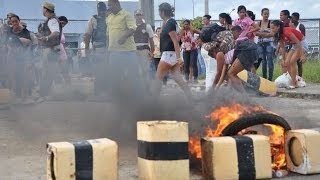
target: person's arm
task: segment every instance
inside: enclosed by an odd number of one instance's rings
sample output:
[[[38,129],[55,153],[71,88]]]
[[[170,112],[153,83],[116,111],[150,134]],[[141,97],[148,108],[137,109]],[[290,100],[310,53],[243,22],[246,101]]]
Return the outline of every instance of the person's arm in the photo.
[[[227,64],[224,64],[222,70],[221,75],[218,82],[216,86],[216,88],[219,88],[222,84],[224,81],[227,69]]]
[[[180,49],[179,44],[177,39],[177,35],[176,31],[173,31],[169,32],[169,35],[174,45],[174,47],[176,55],[177,60],[181,60],[182,61],[181,57],[180,56]]]
[[[306,30],[304,25],[302,24],[300,24],[299,29],[304,36],[306,36]]]
[[[60,33],[60,27],[59,23],[57,19],[50,19],[48,22],[48,26],[51,32],[51,34],[47,36],[43,37],[41,37],[37,40],[43,41],[41,42],[46,41],[52,41],[50,40],[55,39],[59,37]]]
[[[88,22],[86,30],[84,36],[85,49],[88,50],[90,49],[90,41],[93,31],[94,27],[93,29],[93,18],[91,18]]]
[[[262,37],[263,38],[274,37],[274,33],[270,32],[258,32],[260,31],[256,32],[256,36]]]
[[[153,53],[155,49],[155,44],[153,38],[154,40],[154,33],[152,28],[151,25],[147,24],[146,28],[149,35],[149,40],[150,50],[150,54],[154,54]]]
[[[125,43],[129,37],[131,37],[134,33],[136,29],[136,23],[133,17],[132,17],[128,14],[127,13],[125,18],[127,29],[123,35],[119,38],[118,43],[121,45]]]
[[[254,28],[252,29],[247,33],[253,33],[259,31],[260,29],[259,25],[254,22],[250,25]]]
[[[32,41],[31,40],[26,38],[20,37],[19,39],[23,46],[26,46],[31,45]]]
[[[282,58],[285,63],[286,59],[286,52],[284,40],[283,42],[282,40],[279,42],[278,49],[282,51],[281,52]]]

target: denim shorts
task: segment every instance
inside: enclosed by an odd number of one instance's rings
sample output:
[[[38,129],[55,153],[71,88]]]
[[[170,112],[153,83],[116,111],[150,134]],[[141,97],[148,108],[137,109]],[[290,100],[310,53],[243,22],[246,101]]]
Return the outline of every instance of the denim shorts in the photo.
[[[308,51],[308,44],[306,40],[304,38],[301,42],[302,49],[306,52]],[[297,49],[297,45],[295,44],[293,44],[291,50],[293,50]]]

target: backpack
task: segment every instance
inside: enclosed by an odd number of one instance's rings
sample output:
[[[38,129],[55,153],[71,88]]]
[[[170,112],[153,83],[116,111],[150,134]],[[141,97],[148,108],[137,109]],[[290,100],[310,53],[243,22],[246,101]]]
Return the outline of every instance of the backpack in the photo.
[[[227,30],[226,29],[226,28],[221,26],[216,23],[212,24],[207,26],[205,26],[201,29],[200,38],[204,43],[210,42],[216,40],[217,36],[219,32]]]
[[[104,45],[105,47],[106,45],[107,37],[106,32],[107,28],[106,19],[105,17],[100,17],[96,15],[92,16],[95,18],[97,22],[97,26],[93,31],[92,38],[92,42],[94,43],[98,42]]]

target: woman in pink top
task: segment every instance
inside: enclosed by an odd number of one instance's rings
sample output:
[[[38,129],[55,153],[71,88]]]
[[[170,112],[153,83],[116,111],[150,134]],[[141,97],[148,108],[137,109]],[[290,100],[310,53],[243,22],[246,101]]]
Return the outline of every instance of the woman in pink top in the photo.
[[[183,24],[183,28],[179,34],[180,34],[180,36],[182,43],[181,47],[183,51],[184,68],[185,80],[188,81],[189,81],[190,71],[190,65],[192,66],[194,81],[196,84],[198,76],[197,58],[198,56],[196,44],[196,39],[194,35],[195,33],[199,33],[199,31],[192,28],[191,25],[191,21],[189,20],[185,20]]]
[[[296,64],[299,59],[303,62],[306,60],[305,53],[306,51],[307,53],[308,46],[306,41],[305,38],[302,33],[293,28],[289,27],[284,27],[284,25],[281,21],[277,20],[276,20],[271,23],[270,27],[272,32],[276,35],[275,36],[274,38],[276,42],[279,42],[279,46],[284,49],[286,43],[288,43],[292,44],[292,47],[287,54],[285,51],[282,51],[283,63],[289,73],[291,77],[292,83],[288,88],[291,89],[298,87],[297,81],[296,78],[297,73],[295,64]]]
[[[238,7],[238,12],[239,18],[233,21],[233,26],[240,26],[242,30],[242,32],[240,35],[238,40],[245,39],[251,37],[252,37],[252,33],[253,33],[259,30],[260,29],[258,25],[255,23],[254,22],[251,18],[247,16],[247,10],[245,6],[242,5]],[[253,28],[250,27],[253,26]],[[252,38],[251,40],[253,40]]]

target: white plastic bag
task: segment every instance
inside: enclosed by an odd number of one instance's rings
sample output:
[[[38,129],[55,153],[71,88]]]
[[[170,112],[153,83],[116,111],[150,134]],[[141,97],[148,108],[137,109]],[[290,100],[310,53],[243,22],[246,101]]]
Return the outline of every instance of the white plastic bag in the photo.
[[[279,88],[285,88],[289,86],[290,86],[291,80],[289,73],[285,73],[281,75],[275,80],[276,87],[277,86]]]
[[[289,72],[285,73],[278,77],[275,81],[276,86],[279,88],[285,88],[290,86],[292,82],[291,83],[291,78],[289,73],[287,73]],[[298,87],[305,87],[306,85],[306,83],[302,77],[298,76],[296,76],[296,80],[297,80]]]

